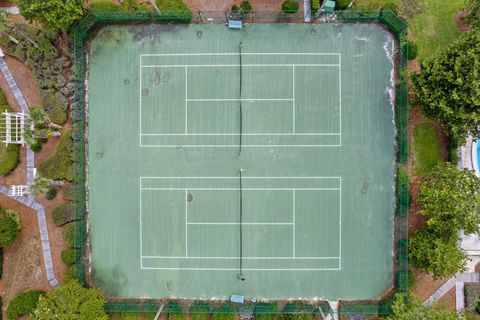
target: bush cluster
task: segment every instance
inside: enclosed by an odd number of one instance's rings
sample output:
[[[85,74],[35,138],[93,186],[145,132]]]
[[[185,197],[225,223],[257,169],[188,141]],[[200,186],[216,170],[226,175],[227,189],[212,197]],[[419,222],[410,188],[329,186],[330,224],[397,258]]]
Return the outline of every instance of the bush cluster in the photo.
[[[65,225],[63,229],[64,235],[64,239],[67,245],[71,247],[73,247],[75,244],[74,225],[74,223],[70,223],[66,225]]]
[[[347,9],[348,5],[350,4],[351,0],[336,0],[336,9],[339,10],[343,10]]]
[[[72,142],[71,131],[69,130],[64,132],[55,150],[55,154],[48,159],[40,163],[38,169],[40,174],[45,177],[54,180],[63,180],[72,181]]]
[[[315,11],[319,10],[322,3],[322,1],[320,0],[311,0],[311,10]]]
[[[289,14],[294,13],[298,11],[299,5],[297,1],[295,0],[285,0],[282,4],[282,11],[285,13]]]
[[[78,261],[79,257],[79,253],[78,249],[76,252],[73,248],[69,248],[64,250],[61,252],[61,258],[64,263],[68,265],[72,265]]]
[[[14,56],[26,64],[33,72],[41,91],[44,108],[52,122],[62,125],[66,122],[67,116],[68,102],[73,92],[73,83],[71,74],[72,60],[72,51],[64,37],[60,36],[57,31],[52,31],[48,29],[41,29],[25,24],[16,24],[14,29],[8,30],[9,34],[19,41],[17,45],[9,39],[5,33],[0,34],[0,44],[8,54]]]
[[[29,315],[36,309],[38,302],[39,298],[43,295],[45,295],[45,292],[40,290],[30,290],[32,291],[27,291],[19,295],[12,300],[8,306],[6,312],[8,320],[16,320],[22,316]]]
[[[62,196],[64,200],[68,201],[72,201],[74,200],[74,196],[73,185],[70,183],[65,183],[62,190]]]
[[[408,41],[408,59],[411,60],[415,60],[418,55],[418,46],[412,41]],[[405,50],[405,55],[407,54],[407,50]]]
[[[468,312],[475,312],[480,313],[480,312],[477,311],[478,306],[478,299],[480,296],[480,283],[465,283],[464,289],[465,297],[465,310]]]
[[[57,190],[54,188],[50,188],[46,194],[45,193],[45,197],[47,200],[51,200],[55,199],[55,198],[57,194]]]
[[[0,247],[10,246],[15,240],[20,232],[21,227],[20,224],[20,219],[18,215],[15,211],[6,209],[0,206]]]
[[[68,223],[73,221],[74,220],[74,216],[73,205],[69,204],[62,204],[53,209],[52,214],[53,221],[55,225],[60,226],[61,226]]]
[[[88,9],[93,12],[136,12],[134,11],[141,12],[146,12],[150,11],[150,7],[146,4],[139,4],[139,0],[126,0],[119,4],[113,2],[109,0],[98,0],[93,2],[88,5]]]
[[[0,175],[4,176],[9,174],[10,173],[16,168],[20,161],[19,157],[19,153],[20,149],[19,145],[13,144],[9,144],[6,148],[6,155],[2,162],[0,164]]]

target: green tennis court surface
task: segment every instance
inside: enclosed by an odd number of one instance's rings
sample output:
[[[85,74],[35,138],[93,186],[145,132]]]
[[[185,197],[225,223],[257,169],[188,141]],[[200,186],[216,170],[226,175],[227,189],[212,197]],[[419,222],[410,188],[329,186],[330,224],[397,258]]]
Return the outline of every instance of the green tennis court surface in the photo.
[[[231,293],[259,299],[315,298],[343,300],[376,298],[393,285],[394,126],[391,101],[393,65],[393,40],[389,34],[377,26],[364,24],[340,25],[288,25],[250,24],[242,31],[232,31],[221,25],[162,26],[158,25],[104,27],[90,44],[88,81],[89,229],[92,281],[111,297],[146,298],[184,297],[194,299],[228,298]],[[238,280],[241,265],[245,281]]]

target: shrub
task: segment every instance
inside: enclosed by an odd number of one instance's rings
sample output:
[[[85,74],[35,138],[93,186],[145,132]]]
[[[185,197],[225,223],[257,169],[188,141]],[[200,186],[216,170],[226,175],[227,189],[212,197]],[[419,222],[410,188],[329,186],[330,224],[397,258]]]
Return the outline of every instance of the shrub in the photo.
[[[6,154],[4,158],[1,162],[0,165],[0,175],[7,175],[13,171],[16,168],[19,163],[19,152],[20,150],[19,145],[13,144],[9,144],[6,148]],[[4,148],[6,146],[1,146],[0,148]]]
[[[27,291],[19,295],[12,300],[8,306],[6,312],[8,320],[16,320],[20,317],[25,315],[29,315],[36,309],[38,302],[39,298],[45,294],[45,292],[40,290],[30,290],[32,291]]]
[[[386,11],[390,10],[391,11],[396,15],[398,15],[399,9],[398,5],[397,5],[394,3],[385,3],[381,8],[382,11]]]
[[[47,200],[51,200],[55,199],[55,198],[57,194],[57,190],[54,188],[50,188],[46,194],[45,197]]]
[[[235,4],[233,6],[232,4],[231,10],[232,12],[237,13],[239,11],[239,7]]]
[[[61,258],[64,263],[68,265],[72,265],[78,261],[79,257],[79,253],[78,249],[76,252],[73,248],[69,248],[64,250],[63,250],[61,254]]]
[[[71,183],[66,183],[63,187],[62,192],[62,196],[64,200],[69,201],[73,201],[74,199],[74,194],[73,187]]]
[[[0,279],[2,278],[3,270],[3,248],[0,247]]]
[[[311,9],[314,11],[316,11],[320,9],[321,1],[319,0],[312,0],[311,3]]]
[[[408,58],[410,60],[415,60],[418,55],[418,46],[412,41],[408,41]],[[407,53],[406,49],[404,52],[404,55],[406,55]]]
[[[186,14],[191,14],[190,10],[186,5],[183,0],[156,0],[156,3],[158,7],[161,11],[168,12],[168,11],[173,12],[180,12]]]
[[[38,152],[40,151],[42,147],[40,142],[36,142],[34,143],[33,143],[29,145],[31,150],[34,152]]]
[[[72,247],[75,245],[74,236],[74,224],[72,223],[68,223],[70,224],[65,225],[63,230],[64,234],[64,238],[66,243],[71,247]]]
[[[480,296],[480,283],[465,283],[464,289],[465,297],[465,311],[470,312],[479,312],[477,311],[478,305],[478,299]]]
[[[282,11],[285,13],[289,14],[297,12],[298,10],[299,5],[297,1],[295,0],[285,0],[282,4]]]
[[[247,13],[251,11],[252,11],[252,7],[249,1],[242,1],[240,5],[240,9],[242,11],[240,12]]]
[[[74,266],[73,265],[69,265],[66,269],[63,275],[63,283],[65,283],[71,280],[74,280],[75,278]]]
[[[343,10],[347,9],[347,8],[349,5],[351,1],[352,0],[336,0],[336,9],[339,10]]]
[[[17,237],[20,231],[20,219],[18,215],[15,211],[6,209],[0,206],[0,247],[4,247],[9,245],[13,243]]]
[[[67,120],[67,115],[66,106],[60,105],[54,96],[50,102],[45,101],[44,99],[44,106],[43,108],[51,121],[52,122],[59,125],[64,125]]]
[[[120,6],[110,1],[106,0],[99,0],[93,2],[89,4],[89,10],[95,12],[117,12],[121,10]]]
[[[53,209],[52,214],[53,221],[55,225],[60,226],[61,226],[68,223],[73,221],[74,220],[74,216],[73,205],[69,204],[62,204]]]
[[[71,130],[69,130],[64,132],[56,148],[54,155],[48,159],[40,163],[38,170],[41,175],[47,178],[55,180],[65,180],[72,181],[72,145]]]

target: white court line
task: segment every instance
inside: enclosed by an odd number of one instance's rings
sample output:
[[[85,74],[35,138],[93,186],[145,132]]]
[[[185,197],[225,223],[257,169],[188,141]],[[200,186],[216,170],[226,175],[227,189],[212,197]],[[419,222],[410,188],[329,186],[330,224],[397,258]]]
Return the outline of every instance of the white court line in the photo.
[[[170,54],[166,53],[148,54],[141,54],[140,57],[163,56],[238,56],[238,53],[234,53],[228,52],[230,53],[178,53]],[[330,56],[339,56],[341,53],[307,53],[309,52],[303,53],[281,53],[277,52],[271,53],[264,53],[246,52],[242,52],[242,55],[307,55]]]
[[[253,260],[336,260],[341,258],[339,257],[246,257],[242,256],[242,259]],[[195,256],[191,257],[175,256],[142,256],[143,259],[202,259],[221,260],[226,259],[233,260],[241,258],[239,257],[234,257],[230,256],[226,257],[215,257]]]
[[[269,269],[267,268],[244,268],[241,270],[248,271],[339,271],[342,269],[336,268],[301,268],[303,269],[295,268],[282,268],[284,269],[276,268]],[[155,267],[142,267],[141,270],[172,270],[179,271],[183,270],[188,271],[238,271],[238,268],[177,268]]]
[[[295,205],[296,199],[296,189],[292,190],[293,200],[292,199],[293,206],[292,204],[293,222],[293,257],[297,256],[296,255],[296,244],[295,240],[296,236],[295,232],[296,226],[296,203]]]
[[[187,202],[188,196],[188,191],[189,190],[185,189],[185,257],[188,257],[188,218],[188,200]]]
[[[242,190],[247,191],[255,191],[266,190],[271,191],[284,190],[293,191],[291,190],[304,191],[310,191],[308,190],[315,191],[338,191],[341,189],[337,188],[242,188]],[[237,188],[189,188],[189,190],[193,190],[202,191],[202,190],[209,191],[238,191],[241,189]],[[186,189],[184,188],[146,188],[142,187],[141,190],[147,190],[151,191],[159,190],[178,191],[182,191]]]
[[[241,224],[239,223],[219,222],[218,222],[189,222],[188,225],[230,225],[237,226]],[[293,225],[293,223],[289,222],[288,223],[274,222],[269,223],[251,222],[242,222],[241,225],[271,225],[275,226],[278,225],[282,226],[287,225]]]
[[[339,258],[340,256],[339,263],[339,267],[341,270],[341,265],[342,247],[342,189],[342,180],[340,177],[340,182],[339,201]]]
[[[200,64],[192,65],[179,64],[177,65],[142,65],[141,68],[184,68],[185,66],[192,67],[231,67],[239,67],[239,64],[203,64],[205,65]],[[339,64],[242,64],[242,67],[291,67],[295,66],[314,67],[339,67]]]
[[[294,135],[296,130],[295,127],[295,89],[295,66],[292,66],[292,93],[293,97],[292,102],[292,119],[293,129],[293,133]]]
[[[289,98],[223,98],[217,99],[213,98],[193,99],[188,98],[187,101],[192,102],[201,102],[205,101],[209,102],[220,101],[292,101],[295,99]]]
[[[340,136],[340,133],[283,133],[242,133],[242,135],[255,136]],[[158,134],[152,133],[147,134],[142,134],[142,136],[238,136],[240,133],[191,133],[183,134],[162,133]]]
[[[143,226],[142,217],[142,203],[143,205],[142,199],[141,180],[142,179],[140,176],[139,200],[139,225],[140,233],[139,231],[140,239],[140,266],[142,269],[143,265],[143,258],[142,260],[143,254],[143,241],[142,230]]]
[[[139,142],[140,148],[142,145],[142,78],[141,57],[140,55],[139,74],[139,132],[140,130]]]
[[[182,144],[164,145],[155,145],[149,144],[151,145],[142,145],[139,147],[146,148],[193,148],[197,147],[202,148],[238,148],[238,144],[236,145],[186,145]],[[315,144],[307,145],[275,145],[271,144],[257,145],[250,145],[242,144],[242,148],[260,148],[279,147],[283,147],[287,148],[292,147],[292,148],[301,147],[341,147],[341,144],[329,145],[313,145]]]
[[[342,144],[342,135],[341,137],[342,129],[342,86],[342,80],[341,75],[342,71],[341,60],[341,55],[338,56],[339,60],[339,118],[340,122],[339,124],[340,142],[340,147]]]
[[[188,68],[189,67],[185,66],[185,134],[188,134]]]
[[[269,176],[271,177],[265,176],[249,176],[243,177],[242,175],[242,180],[249,179],[336,179],[341,180],[342,177],[338,176]],[[233,179],[238,180],[238,177],[216,176],[193,176],[189,177],[185,176],[153,176],[155,177],[147,176],[143,176],[139,179]]]

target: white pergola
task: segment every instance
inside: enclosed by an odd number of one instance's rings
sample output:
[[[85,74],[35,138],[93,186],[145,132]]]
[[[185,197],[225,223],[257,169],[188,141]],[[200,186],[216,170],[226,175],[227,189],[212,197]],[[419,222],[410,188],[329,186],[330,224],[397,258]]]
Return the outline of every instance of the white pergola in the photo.
[[[22,112],[9,112],[6,110],[2,114],[0,121],[0,137],[3,143],[10,144],[19,144],[24,145],[25,143],[24,135],[25,131],[26,119],[28,115]]]
[[[22,196],[28,194],[30,190],[28,185],[12,185],[10,186],[10,190],[9,192],[10,196]]]

